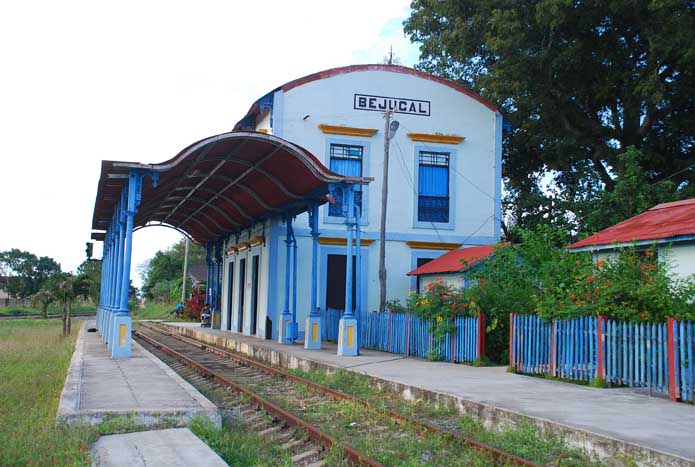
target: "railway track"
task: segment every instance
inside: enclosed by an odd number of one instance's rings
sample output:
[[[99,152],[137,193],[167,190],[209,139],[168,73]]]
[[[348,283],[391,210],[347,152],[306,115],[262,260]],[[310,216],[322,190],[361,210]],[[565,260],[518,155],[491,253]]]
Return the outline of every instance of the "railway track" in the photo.
[[[237,404],[247,416],[255,407],[267,412],[268,425],[262,424],[257,427],[262,434],[277,433],[285,437],[295,436],[286,442],[282,437],[283,446],[299,446],[303,451],[295,455],[298,465],[311,465],[303,462],[301,454],[316,465],[320,465],[327,448],[340,449],[348,464],[375,466],[384,464],[459,465],[485,465],[536,466],[532,462],[457,433],[447,431],[425,422],[372,405],[366,401],[228,351],[213,347],[189,338],[170,333],[158,326],[140,324],[133,334],[147,347],[195,385],[203,385],[202,389],[209,392],[216,385],[231,389],[231,393],[245,401],[245,405],[234,398],[215,402],[225,411]],[[291,427],[301,429],[304,434],[287,435],[283,430]],[[302,436],[310,438],[313,444],[301,445]]]

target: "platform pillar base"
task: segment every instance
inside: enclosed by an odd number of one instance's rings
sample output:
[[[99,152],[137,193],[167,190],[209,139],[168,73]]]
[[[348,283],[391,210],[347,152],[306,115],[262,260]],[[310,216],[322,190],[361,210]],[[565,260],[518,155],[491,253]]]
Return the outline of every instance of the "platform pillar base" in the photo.
[[[321,320],[320,316],[309,316],[306,320],[305,334],[304,343],[304,348],[312,350],[321,350]]]
[[[217,310],[213,311],[212,310],[211,323],[211,328],[214,329],[221,329],[221,311]]]
[[[132,320],[130,316],[124,315],[119,315],[114,318],[113,323],[114,323],[112,339],[113,343],[111,349],[111,355],[113,359],[123,358],[127,358],[131,356],[132,350],[131,331],[132,333]]]
[[[280,326],[278,332],[278,342],[282,344],[293,344],[296,337],[296,323],[292,323],[292,315],[289,313],[283,313],[280,317]]]
[[[337,355],[342,356],[358,356],[357,333],[357,320],[353,317],[344,317],[340,319],[339,326],[338,346]]]

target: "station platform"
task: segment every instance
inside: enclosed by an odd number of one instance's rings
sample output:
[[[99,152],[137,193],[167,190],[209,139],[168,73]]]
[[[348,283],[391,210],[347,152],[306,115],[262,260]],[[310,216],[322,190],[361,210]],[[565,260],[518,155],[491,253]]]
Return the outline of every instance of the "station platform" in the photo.
[[[195,416],[209,417],[218,427],[222,423],[217,407],[166,365],[136,342],[132,343],[132,358],[112,359],[107,347],[96,333],[87,331],[95,328],[94,320],[82,322],[59,404],[57,419],[68,423],[76,421],[97,424],[109,417],[126,416],[132,417],[135,423],[142,425],[184,426]]]
[[[198,438],[187,428],[170,429],[104,436],[100,438],[90,450],[94,466],[101,467],[187,467],[191,466],[208,467],[223,467],[228,465],[221,458]]]
[[[476,367],[427,360],[371,350],[362,350],[359,357],[336,356],[336,345],[324,342],[321,350],[305,350],[302,344],[288,345],[231,332],[202,328],[196,323],[165,323],[175,332],[233,350],[285,368],[300,368],[304,370],[341,368],[371,376],[377,384],[382,384],[400,393],[407,399],[425,399],[453,404],[460,413],[472,415],[482,420],[486,426],[517,422],[528,417],[542,428],[562,433],[571,445],[582,447],[604,459],[624,455],[637,460],[639,465],[695,466],[695,406],[649,395],[641,390],[626,388],[601,389],[509,373],[505,367]]]

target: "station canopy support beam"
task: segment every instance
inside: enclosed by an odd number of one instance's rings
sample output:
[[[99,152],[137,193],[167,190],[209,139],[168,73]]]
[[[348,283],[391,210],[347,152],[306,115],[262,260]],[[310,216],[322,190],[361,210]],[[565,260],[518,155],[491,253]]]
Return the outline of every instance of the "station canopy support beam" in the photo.
[[[221,314],[222,241],[230,235],[239,233],[261,222],[282,216],[286,219],[288,232],[285,302],[283,321],[289,316],[289,325],[281,331],[285,340],[295,342],[297,335],[297,244],[292,227],[293,217],[304,212],[312,212],[314,244],[318,235],[317,206],[326,202],[330,185],[352,186],[368,184],[372,179],[360,177],[348,177],[333,173],[308,151],[286,140],[262,133],[239,131],[212,136],[191,144],[172,159],[158,164],[149,164],[103,160],[92,222],[93,238],[104,241],[101,294],[97,318],[99,332],[115,358],[128,357],[131,352],[130,336],[131,322],[128,307],[133,231],[151,225],[162,225],[176,229],[198,244],[205,245],[208,268],[206,299],[213,312],[213,327],[219,327]],[[316,316],[316,273],[312,270],[312,301],[310,315]],[[311,249],[316,263],[316,245]],[[153,183],[142,183],[150,177]]]

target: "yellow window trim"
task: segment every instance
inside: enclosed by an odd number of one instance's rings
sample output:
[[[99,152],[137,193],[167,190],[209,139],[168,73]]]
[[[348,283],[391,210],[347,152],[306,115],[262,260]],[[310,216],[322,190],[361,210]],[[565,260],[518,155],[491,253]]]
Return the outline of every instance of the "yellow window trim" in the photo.
[[[457,243],[434,242],[414,241],[406,241],[406,244],[412,249],[440,250],[451,250],[459,248],[463,244]]]
[[[319,244],[325,245],[338,246],[346,246],[348,241],[344,238],[334,237],[325,237],[319,236],[318,240]],[[368,246],[372,244],[375,240],[371,239],[361,239],[361,246]],[[353,240],[353,246],[356,245],[356,240]]]
[[[325,124],[319,124],[318,126],[321,131],[325,134],[341,135],[354,136],[367,137],[371,137],[378,132],[378,129],[361,128],[342,126],[331,125]]]
[[[437,143],[446,144],[459,144],[466,138],[462,136],[450,135],[429,134],[423,133],[407,133],[407,135],[412,141],[419,142]]]

